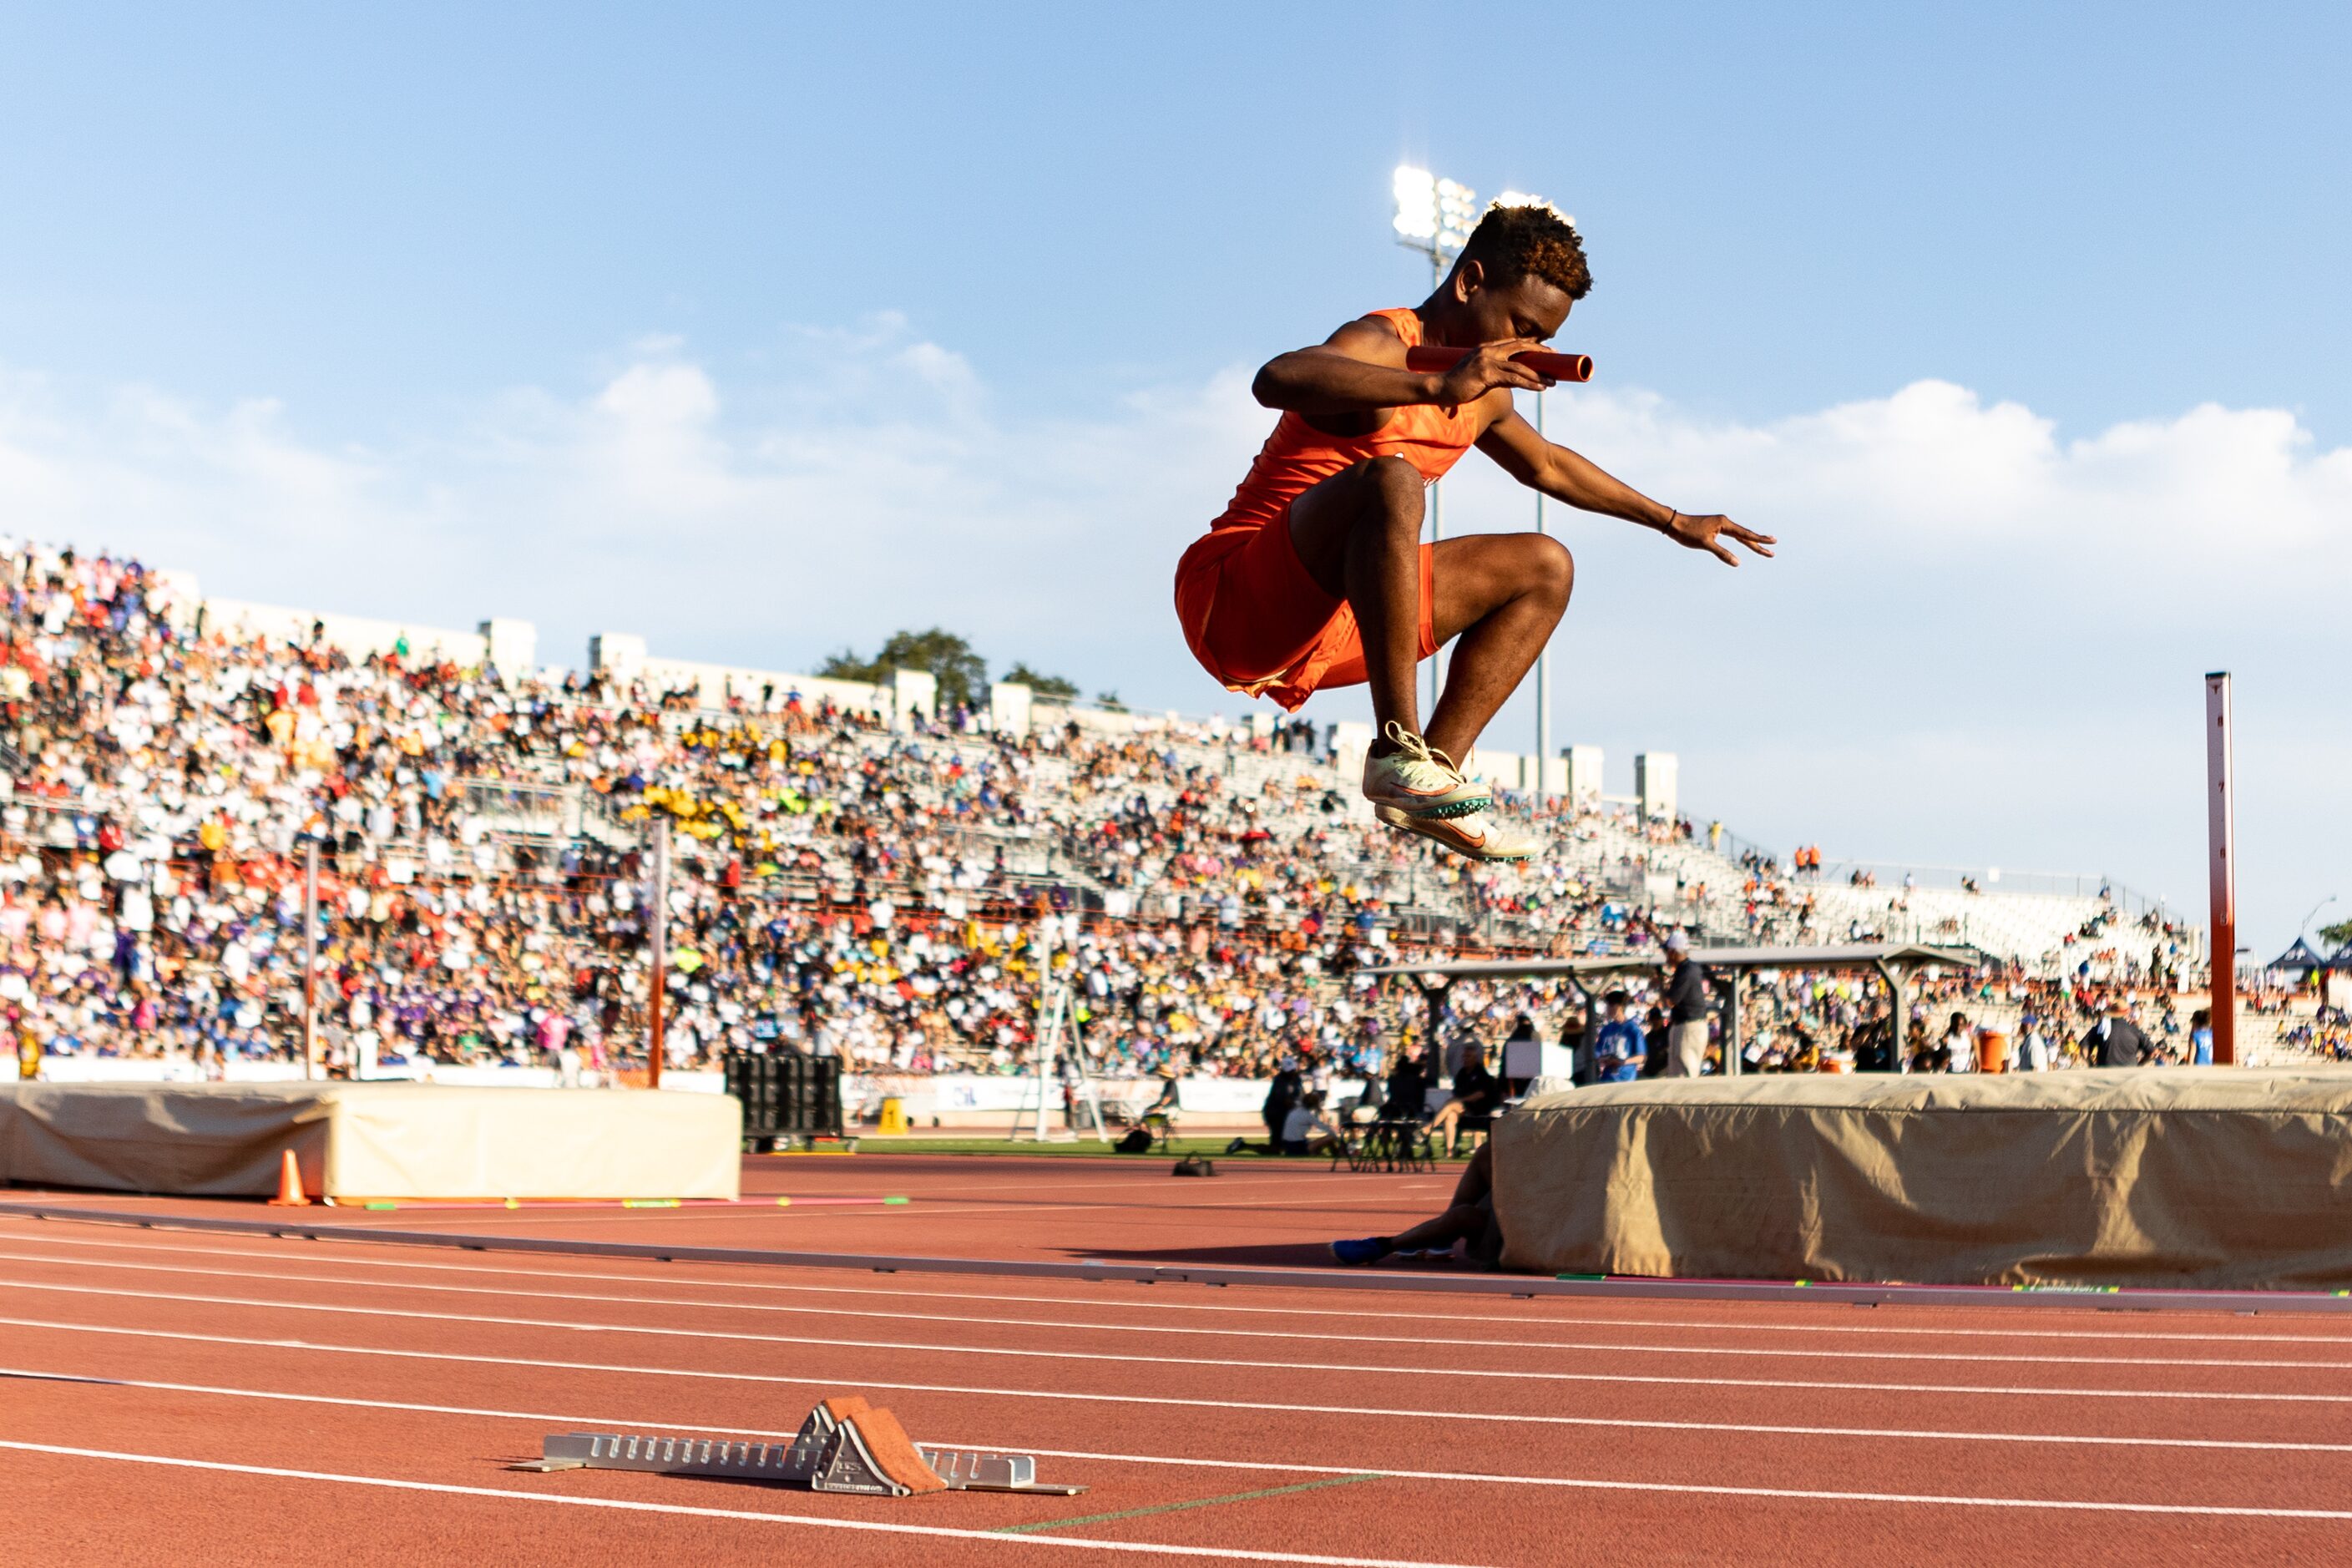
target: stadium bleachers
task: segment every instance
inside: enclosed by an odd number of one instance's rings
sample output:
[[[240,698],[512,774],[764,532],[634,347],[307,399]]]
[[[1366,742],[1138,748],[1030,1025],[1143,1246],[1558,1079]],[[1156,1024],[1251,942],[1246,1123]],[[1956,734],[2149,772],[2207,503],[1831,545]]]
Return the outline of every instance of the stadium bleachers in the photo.
[[[34,544],[0,552],[5,640],[0,665],[0,995],[25,1035],[55,1050],[283,1053],[299,990],[301,855],[321,848],[327,1032],[337,1047],[508,1057],[632,1039],[644,998],[644,849],[656,829],[676,840],[670,927],[686,955],[672,1043],[689,1055],[761,1038],[908,1064],[1014,1066],[1034,1019],[1036,936],[1050,916],[1129,1068],[1186,1055],[1253,1071],[1308,1034],[1327,1048],[1370,1055],[1411,1022],[1399,1003],[1337,1017],[1319,978],[1381,944],[1584,952],[1644,943],[1666,921],[1716,943],[1901,937],[1969,947],[2033,973],[2118,982],[2185,963],[2184,939],[2097,897],[1922,888],[1899,892],[1794,876],[1769,857],[1721,853],[1689,822],[1643,821],[1605,802],[1545,812],[1546,854],[1526,866],[1477,867],[1376,825],[1356,786],[1353,748],[1326,755],[1299,729],[1058,708],[1000,686],[982,708],[940,710],[930,676],[866,685],[656,660],[606,635],[580,671],[484,663],[537,645],[526,624],[486,621],[480,637],[239,604],[215,615],[187,577]]]

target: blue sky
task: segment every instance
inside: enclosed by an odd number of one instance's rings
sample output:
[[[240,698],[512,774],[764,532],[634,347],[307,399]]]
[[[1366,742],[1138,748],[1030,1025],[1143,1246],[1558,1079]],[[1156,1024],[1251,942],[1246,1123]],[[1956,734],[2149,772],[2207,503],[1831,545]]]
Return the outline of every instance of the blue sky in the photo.
[[[783,330],[894,310],[965,354],[1004,394],[1051,407],[1249,358],[1418,281],[1409,256],[1382,247],[1388,167],[1423,159],[1488,192],[1511,184],[1553,195],[1587,227],[1601,287],[1572,334],[1614,374],[1713,409],[1766,418],[1939,374],[2084,427],[2210,400],[2294,406],[2331,443],[2352,434],[2352,306],[2336,282],[2352,243],[2342,163],[2352,140],[2352,14],[2340,7],[1875,7],[1569,8],[1369,5],[1260,7],[522,6],[11,7],[0,88],[11,242],[0,256],[0,330],[14,357],[70,372],[293,399],[322,437],[376,437],[387,416],[431,420],[448,399],[520,381],[562,384],[600,350],[652,330],[683,334],[713,359],[756,364]]]
[[[567,659],[589,630],[639,628],[662,650],[790,667],[907,623],[965,626],[999,665],[1026,657],[1158,707],[1237,708],[1190,667],[1163,605],[1173,552],[1221,503],[1263,427],[1235,378],[1362,309],[1417,299],[1424,275],[1387,237],[1387,170],[1401,159],[1552,197],[1585,229],[1599,284],[1561,339],[1600,361],[1595,391],[1553,405],[1553,429],[1676,504],[1726,510],[1790,541],[1780,563],[1714,582],[1600,523],[1572,532],[1584,572],[1561,651],[1560,738],[1680,749],[1690,802],[1771,843],[1821,838],[1835,852],[2098,870],[2197,903],[2196,676],[2221,663],[2242,670],[2253,939],[2269,944],[2352,867],[2300,825],[2352,809],[2342,705],[2313,699],[2344,668],[2342,525],[2352,522],[2352,305],[2346,302],[2348,16],[2342,7],[1547,8],[1496,5],[1080,7],[106,6],[0,7],[0,500],[23,530],[118,544],[198,570],[211,591],[447,623],[520,614]],[[1481,479],[1448,502],[1457,527],[1522,527],[1521,502]],[[674,578],[646,565],[656,548],[703,568]],[[1515,709],[1493,743],[1524,750]]]

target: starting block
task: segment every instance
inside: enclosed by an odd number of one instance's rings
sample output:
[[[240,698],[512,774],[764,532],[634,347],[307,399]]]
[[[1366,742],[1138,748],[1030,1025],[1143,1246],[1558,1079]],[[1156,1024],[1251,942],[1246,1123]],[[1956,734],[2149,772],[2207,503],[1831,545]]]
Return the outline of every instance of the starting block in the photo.
[[[1069,1496],[1084,1492],[1083,1486],[1040,1484],[1034,1456],[919,1447],[908,1438],[894,1415],[857,1395],[824,1400],[811,1413],[789,1445],[719,1437],[625,1434],[571,1433],[545,1436],[541,1458],[514,1468],[541,1473],[586,1468],[789,1483],[818,1491],[901,1497],[946,1490],[982,1490]]]

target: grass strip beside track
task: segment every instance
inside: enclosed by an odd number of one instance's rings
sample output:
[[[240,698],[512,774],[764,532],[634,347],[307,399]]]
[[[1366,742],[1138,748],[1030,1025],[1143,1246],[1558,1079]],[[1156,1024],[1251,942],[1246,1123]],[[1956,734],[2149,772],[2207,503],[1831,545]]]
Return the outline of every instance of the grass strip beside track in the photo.
[[[1012,1535],[1079,1527],[1160,1514],[1273,1498],[1391,1478],[1387,1472],[1371,1471],[1332,1477],[1318,1480],[1207,1498],[1022,1525],[1001,1527],[994,1533]]]

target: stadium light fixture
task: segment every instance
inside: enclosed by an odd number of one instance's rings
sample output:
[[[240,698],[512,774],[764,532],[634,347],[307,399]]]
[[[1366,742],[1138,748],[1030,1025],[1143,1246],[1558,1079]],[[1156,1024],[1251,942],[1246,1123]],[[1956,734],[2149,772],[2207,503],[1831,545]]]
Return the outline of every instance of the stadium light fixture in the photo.
[[[1549,639],[1539,652],[1535,668],[1534,698],[1535,714],[1535,763],[1532,795],[1538,812],[1549,797],[1549,755],[1551,752],[1549,667]],[[1559,210],[1541,196],[1508,189],[1495,198],[1497,207],[1540,207],[1557,214]],[[1547,533],[1544,493],[1539,489],[1535,495],[1536,532],[1540,535]],[[1545,393],[1539,389],[1534,393],[1535,427],[1540,438],[1544,430]],[[1573,222],[1563,213],[1563,221]]]
[[[1402,242],[1418,248],[1424,248],[1435,238],[1438,227],[1434,178],[1425,170],[1407,165],[1397,167],[1391,183],[1396,209],[1392,226]]]
[[[1465,247],[1482,213],[1474,189],[1415,165],[1399,165],[1392,173],[1393,229],[1401,244],[1430,258],[1433,286],[1443,284],[1448,267]],[[1548,652],[1538,662],[1537,676],[1538,740],[1537,795],[1540,803],[1548,781],[1544,756],[1549,748]],[[1432,538],[1444,539],[1442,486],[1432,486],[1430,502]],[[1499,205],[1555,207],[1540,196],[1508,190],[1496,199]],[[1445,657],[1443,650],[1430,661],[1430,705],[1434,708],[1443,683]],[[1541,493],[1538,497],[1538,531],[1544,531]],[[1542,394],[1537,394],[1538,428],[1541,429]]]
[[[1391,223],[1400,243],[1430,258],[1434,280],[1442,280],[1445,268],[1466,243],[1478,216],[1477,196],[1471,188],[1413,165],[1400,165],[1394,172],[1391,184],[1396,210]]]

